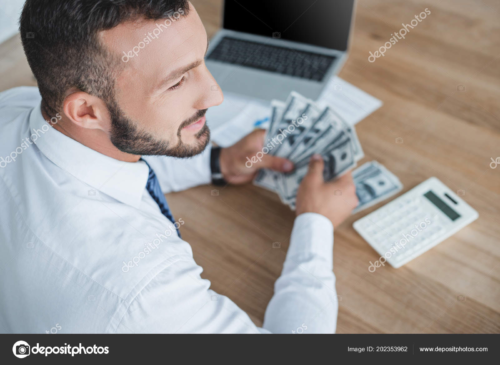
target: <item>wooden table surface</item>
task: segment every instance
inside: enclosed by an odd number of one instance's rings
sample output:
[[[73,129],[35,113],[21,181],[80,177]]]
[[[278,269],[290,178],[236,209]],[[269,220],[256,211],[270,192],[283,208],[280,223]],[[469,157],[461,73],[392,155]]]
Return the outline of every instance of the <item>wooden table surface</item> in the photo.
[[[500,5],[499,0],[358,0],[353,39],[349,59],[338,76],[383,101],[384,106],[355,126],[366,156],[361,162],[377,160],[398,176],[404,185],[404,193],[430,177],[436,176],[479,212],[479,219],[423,255],[398,269],[386,266],[373,273],[368,272],[369,263],[380,257],[353,229],[352,223],[385,203],[354,215],[335,230],[334,264],[340,305],[337,333],[500,333],[500,166],[492,170],[490,162],[500,156]],[[281,203],[275,194],[250,185],[225,187],[203,186],[166,196],[175,214],[187,222],[182,228],[183,238],[192,245],[196,261],[205,269],[202,276],[212,281],[212,289],[229,297],[248,313],[256,325],[261,325],[266,307],[273,294],[273,286],[282,269],[295,214]],[[0,46],[0,91],[20,85],[35,85],[25,59],[18,35]],[[373,52],[427,7],[430,15],[374,63],[368,62],[369,51]],[[211,37],[219,29],[222,0],[192,0]]]

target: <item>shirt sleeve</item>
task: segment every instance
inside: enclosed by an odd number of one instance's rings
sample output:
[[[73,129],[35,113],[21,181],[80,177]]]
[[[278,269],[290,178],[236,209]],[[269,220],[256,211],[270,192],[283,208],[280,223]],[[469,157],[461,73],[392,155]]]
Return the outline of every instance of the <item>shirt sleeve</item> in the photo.
[[[263,328],[257,327],[250,319],[247,314],[228,298],[211,290],[209,281],[200,277],[202,268],[196,264],[192,258],[185,257],[177,260],[158,273],[132,300],[123,317],[110,332],[119,333],[335,333],[338,308],[334,276],[332,271],[333,259],[333,226],[327,218],[317,214],[307,213],[297,217],[282,274],[275,284],[275,293],[267,308]]]
[[[333,225],[326,217],[313,213],[306,213],[297,217],[293,229],[290,244],[282,273],[275,284],[275,293],[269,304],[265,314],[264,327],[272,333],[335,333],[338,313],[338,303],[335,285],[335,277],[333,273]]]
[[[255,333],[267,332],[259,330],[244,311],[228,298],[209,289],[210,282],[200,277],[202,270],[193,260],[186,257],[175,262],[164,269],[151,280],[138,294],[129,306],[124,317],[120,320],[116,329],[111,328],[110,332],[115,333]]]
[[[183,190],[200,185],[209,184],[211,181],[210,159],[211,147],[209,144],[206,149],[200,154],[190,158],[177,158],[165,156],[145,156],[143,157],[150,165],[155,172],[159,181],[161,187],[164,194]]]

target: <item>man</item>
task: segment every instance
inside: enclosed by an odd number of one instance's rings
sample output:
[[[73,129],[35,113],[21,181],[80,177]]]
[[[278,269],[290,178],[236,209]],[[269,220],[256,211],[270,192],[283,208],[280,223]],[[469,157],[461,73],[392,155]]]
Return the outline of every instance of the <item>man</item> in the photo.
[[[217,296],[200,276],[202,269],[194,262],[190,246],[178,235],[178,228],[189,221],[189,217],[174,218],[162,193],[210,183],[212,172],[220,171],[227,182],[237,184],[249,183],[261,167],[284,172],[294,168],[288,160],[268,156],[250,169],[244,163],[262,149],[264,132],[254,132],[230,148],[219,150],[207,148],[209,132],[204,116],[207,109],[222,102],[222,95],[204,63],[208,37],[194,7],[184,0],[137,0],[133,1],[75,0],[27,0],[21,18],[22,41],[29,63],[38,82],[38,88],[17,88],[0,94],[0,198],[2,206],[0,227],[0,333],[43,333],[55,327],[62,333],[290,333],[305,324],[309,333],[335,331],[338,309],[332,269],[333,227],[341,223],[357,204],[352,178],[347,175],[333,183],[324,183],[322,176],[323,163],[320,157],[312,160],[309,173],[302,183],[297,198],[297,214],[283,271],[266,312],[263,328],[259,328],[227,297]]]

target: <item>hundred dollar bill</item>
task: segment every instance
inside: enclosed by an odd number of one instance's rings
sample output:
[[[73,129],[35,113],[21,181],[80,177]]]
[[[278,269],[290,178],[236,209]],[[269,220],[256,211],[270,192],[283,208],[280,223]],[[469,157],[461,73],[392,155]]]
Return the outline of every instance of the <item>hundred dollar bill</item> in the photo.
[[[272,137],[274,137],[273,132],[272,132],[276,125],[282,117],[284,111],[286,107],[286,104],[280,101],[274,100],[271,103],[271,112],[270,123],[266,133],[265,141],[265,145],[266,145],[270,142]]]
[[[309,127],[309,122],[310,118],[305,114],[301,114],[304,110],[313,115],[317,108],[312,103],[312,101],[295,92],[292,92],[285,103],[279,101],[273,100],[271,104],[272,109],[271,120],[266,136],[266,146],[269,154],[282,157],[286,157],[290,142],[294,142],[296,137],[302,134],[302,130]],[[277,173],[269,170],[261,170],[254,181],[254,184],[272,191],[278,192],[281,198],[282,195],[277,184],[279,178]],[[282,151],[281,149],[284,143],[288,146]]]
[[[271,112],[270,125],[267,131],[265,141],[264,147],[267,147],[267,152],[272,155],[279,145],[278,141],[274,139],[271,131],[279,122],[282,118],[284,112],[287,105],[281,101],[273,100],[271,103]],[[274,192],[277,192],[277,188],[275,182],[277,178],[276,173],[270,170],[264,169],[259,172],[254,180],[254,185],[267,189]],[[255,157],[254,156],[249,157],[251,163],[251,159]]]
[[[382,165],[375,161],[365,163],[365,164],[353,171],[353,178],[356,188],[356,192],[359,202],[358,206],[353,211],[354,214],[394,195],[402,190],[403,186],[399,179]]]
[[[296,144],[294,149],[288,157],[293,161],[298,161],[311,156],[315,153],[320,153],[339,137],[344,130],[344,126],[340,120],[338,119],[331,113],[329,108],[325,108],[318,117],[312,127],[307,130]]]
[[[289,124],[287,128],[282,130],[280,133],[284,135],[283,141],[278,148],[275,155],[282,157],[289,157],[297,145],[305,134],[305,132],[311,128],[320,114],[322,110],[313,104],[307,104],[305,108],[301,113],[298,118],[294,119],[291,124]]]
[[[268,130],[268,135],[270,139],[276,137],[280,134],[280,130],[284,130],[296,119],[300,116],[302,111],[305,109],[309,102],[312,102],[296,92],[292,92],[289,96],[287,100],[284,104],[285,106],[283,112],[270,126]],[[277,102],[273,101],[273,103],[280,103],[282,102]]]
[[[323,176],[325,181],[329,181],[340,176],[357,165],[354,159],[354,152],[350,138],[346,137],[342,138],[328,150],[322,153],[325,166],[324,165]],[[294,172],[284,174],[281,180],[282,200],[288,203],[292,202],[295,198],[300,184],[308,171],[309,159],[304,159],[296,163]]]
[[[348,132],[349,134],[353,145],[355,160],[357,161],[361,160],[364,156],[364,154],[355,129],[354,126],[349,125],[341,116],[332,109],[329,109],[332,114],[335,115],[336,119],[337,120],[341,121],[342,125],[344,126],[344,130]]]

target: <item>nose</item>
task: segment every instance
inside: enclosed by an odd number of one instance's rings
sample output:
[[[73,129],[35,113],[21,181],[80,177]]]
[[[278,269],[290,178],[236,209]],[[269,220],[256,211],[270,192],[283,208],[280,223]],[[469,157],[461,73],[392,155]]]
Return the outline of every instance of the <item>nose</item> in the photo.
[[[223,94],[219,86],[208,69],[204,66],[200,76],[200,81],[198,85],[198,89],[199,95],[196,102],[195,108],[199,110],[207,109],[211,107],[219,105],[223,102],[224,98]]]

